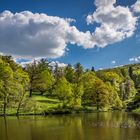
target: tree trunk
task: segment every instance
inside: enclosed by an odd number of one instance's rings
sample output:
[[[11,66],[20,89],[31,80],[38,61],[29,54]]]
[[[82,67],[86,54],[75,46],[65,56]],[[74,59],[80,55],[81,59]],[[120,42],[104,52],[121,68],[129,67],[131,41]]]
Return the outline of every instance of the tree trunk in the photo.
[[[30,92],[29,97],[32,97],[32,89],[30,89]]]
[[[6,116],[6,112],[7,102],[7,94],[5,92],[4,98],[4,102],[3,111],[3,115]]]
[[[97,94],[96,99],[96,109],[99,110],[99,94],[97,92],[96,96]]]
[[[21,104],[23,97],[24,96],[22,96],[19,102],[17,109],[17,113],[16,113],[18,117],[19,113],[19,112]]]
[[[40,95],[43,95],[45,93],[42,91],[41,90]]]
[[[99,110],[99,106],[98,101],[96,106],[97,110]]]
[[[20,103],[18,106],[16,115],[18,116],[19,115]]]
[[[4,124],[5,128],[6,140],[10,139],[8,137],[8,130],[6,117],[4,115]]]
[[[20,99],[17,109],[17,112],[16,114],[18,117],[19,113],[19,112],[21,105],[23,99],[25,94],[23,92],[23,94]]]

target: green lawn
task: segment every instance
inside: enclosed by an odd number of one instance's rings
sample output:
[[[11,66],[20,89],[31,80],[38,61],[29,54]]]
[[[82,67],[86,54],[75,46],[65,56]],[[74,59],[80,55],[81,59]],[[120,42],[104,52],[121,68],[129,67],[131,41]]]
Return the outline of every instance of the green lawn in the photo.
[[[50,97],[49,98],[45,96],[39,95],[33,95],[32,98],[32,100],[35,100],[39,106],[41,106],[44,110],[49,108],[59,106],[57,105],[61,104],[61,101],[58,99],[57,99]]]
[[[140,114],[140,108],[138,108],[134,110],[131,112],[138,114]]]
[[[45,95],[41,95],[38,93],[34,93],[31,98],[32,102],[31,103],[31,107],[29,106],[29,110],[26,110],[26,111],[21,108],[20,110],[20,114],[42,114],[42,112],[53,109],[54,108],[56,108],[60,105],[62,105],[62,102],[60,100],[53,97],[48,97]],[[18,108],[14,107],[16,108],[7,108],[6,114],[11,115],[17,114],[16,113],[16,109]],[[1,109],[0,112],[1,115],[3,113]],[[29,111],[30,109],[31,108],[32,108],[31,110],[33,111]],[[27,95],[28,97],[28,92]],[[34,105],[35,103],[35,107]]]
[[[70,108],[62,108],[63,102],[58,99],[52,96],[42,95],[41,95],[38,93],[33,93],[33,94],[29,101],[30,101],[32,102],[28,103],[28,107],[24,108],[22,108],[20,109],[20,113],[18,114],[23,115],[44,114],[44,113],[47,114],[56,114],[54,113],[62,114],[71,112],[75,111],[76,112],[84,111],[85,112],[96,112],[96,106],[85,106],[78,108],[74,108],[74,110]],[[6,114],[11,115],[15,115],[16,113],[17,107],[16,105],[14,109],[14,107],[10,108],[7,108]],[[29,96],[29,93],[27,93],[27,96]],[[2,111],[0,111],[0,114],[2,114]],[[103,109],[102,111],[104,111]]]

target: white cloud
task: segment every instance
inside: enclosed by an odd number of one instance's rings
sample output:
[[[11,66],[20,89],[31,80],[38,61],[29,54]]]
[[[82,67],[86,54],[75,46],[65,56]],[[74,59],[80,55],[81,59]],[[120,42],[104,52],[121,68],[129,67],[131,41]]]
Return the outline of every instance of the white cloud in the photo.
[[[119,66],[115,66],[114,68],[123,67],[125,65],[117,65]]]
[[[128,60],[131,62],[140,62],[140,56],[136,56],[138,57],[133,57]]]
[[[45,57],[54,58],[59,57],[63,55],[67,49],[66,47],[68,43],[75,44],[79,46],[83,46],[84,48],[88,48],[92,47],[93,42],[92,41],[90,32],[80,32],[75,26],[71,26],[71,22],[75,21],[72,19],[66,19],[58,17],[53,16],[49,16],[45,14],[34,13],[27,11],[22,12],[18,13],[12,13],[9,11],[5,11],[0,14],[0,52],[2,52],[6,54],[10,54],[22,57],[32,58],[39,57]]]
[[[86,49],[89,48],[94,48],[95,46],[100,47],[104,47],[108,45],[113,43],[118,42],[132,36],[136,28],[138,17],[134,16],[132,11],[128,7],[120,6],[115,6],[117,0],[95,0],[96,10],[93,14],[87,16],[87,24],[94,24],[95,22],[99,24],[92,33],[88,31],[84,32],[78,30],[75,26],[71,25],[71,22],[75,22],[75,19],[66,18],[66,19],[55,16],[48,16],[47,14],[39,13],[33,13],[29,11],[25,11],[17,13],[13,13],[9,11],[5,11],[0,14],[0,53],[2,53],[10,55],[14,55],[14,57],[18,57],[27,58],[31,59],[40,57],[55,58],[63,56],[68,49],[67,46],[69,44],[75,44],[82,47]]]
[[[57,63],[58,67],[66,67],[67,65],[67,64],[59,62],[60,61],[52,61],[52,63],[51,61],[49,65],[53,67],[57,66],[56,65]]]
[[[116,3],[116,0],[95,0],[95,3],[96,7],[100,7],[104,8],[105,7],[109,7]]]
[[[34,62],[34,60],[37,64],[39,62],[41,58],[39,58],[31,59],[33,58],[29,59],[24,59],[21,57],[14,57],[14,59],[13,57],[14,61],[23,67],[24,67],[28,64],[30,64]]]
[[[99,68],[99,70],[103,70],[103,68]]]
[[[140,0],[137,0],[135,4],[133,5],[132,6],[134,12],[139,13],[140,11]]]
[[[116,61],[114,60],[110,63],[115,64],[116,64]]]
[[[95,32],[92,33],[92,37],[95,45],[96,45],[99,47],[104,47],[110,44],[124,40],[124,39],[132,36],[133,35],[136,28],[137,20],[138,20],[137,17],[135,17],[128,7],[120,6],[114,6],[114,5],[116,2],[116,0],[95,0],[95,4],[97,8],[95,12],[92,14],[87,16],[87,24],[94,24],[95,22],[100,24],[100,26],[98,27],[96,27]]]
[[[17,62],[20,66],[24,67],[28,64],[30,64],[34,62],[30,60],[30,61]]]
[[[27,64],[30,64],[33,63],[35,60],[37,64],[40,61],[41,58],[36,58],[36,59],[25,59],[25,60],[22,60],[22,58],[17,58],[17,59],[14,59],[15,62],[17,62],[19,65],[21,65],[22,67],[25,67]],[[58,67],[62,67],[63,68],[63,67],[66,67],[68,65],[64,63],[62,63],[58,61],[51,61],[51,62],[49,62],[49,64],[52,68],[55,68],[56,65],[56,63]],[[21,60],[22,60],[22,61]]]

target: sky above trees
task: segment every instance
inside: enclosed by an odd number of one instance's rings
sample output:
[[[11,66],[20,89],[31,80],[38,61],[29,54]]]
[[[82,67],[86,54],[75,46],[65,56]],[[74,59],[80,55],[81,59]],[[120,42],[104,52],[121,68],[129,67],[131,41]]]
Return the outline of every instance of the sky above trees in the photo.
[[[69,63],[73,64],[79,62],[87,68],[93,66],[97,69],[112,67],[131,63],[135,63],[140,61],[140,28],[139,24],[140,6],[140,0],[88,0],[84,1],[80,0],[66,0],[68,1],[61,0],[57,1],[47,0],[35,0],[37,1],[29,0],[21,1],[15,0],[14,3],[9,0],[2,0],[0,10],[0,53],[5,54],[12,55],[19,63],[24,63],[33,59],[37,59],[43,57],[47,58],[54,61],[58,61],[61,63]]]

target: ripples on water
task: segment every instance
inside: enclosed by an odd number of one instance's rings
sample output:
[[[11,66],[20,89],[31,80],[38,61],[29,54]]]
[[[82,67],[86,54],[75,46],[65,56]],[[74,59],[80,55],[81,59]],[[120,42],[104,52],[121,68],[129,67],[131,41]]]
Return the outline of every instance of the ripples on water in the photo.
[[[113,112],[111,113],[98,113],[69,115],[65,115],[51,116],[43,117],[39,116],[23,117],[15,118],[17,117],[8,117],[5,119],[1,117],[0,120],[0,140],[140,140],[140,116],[130,114],[121,112]]]

